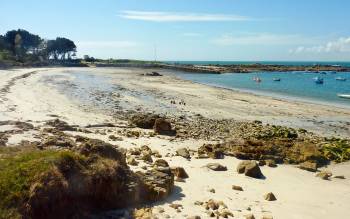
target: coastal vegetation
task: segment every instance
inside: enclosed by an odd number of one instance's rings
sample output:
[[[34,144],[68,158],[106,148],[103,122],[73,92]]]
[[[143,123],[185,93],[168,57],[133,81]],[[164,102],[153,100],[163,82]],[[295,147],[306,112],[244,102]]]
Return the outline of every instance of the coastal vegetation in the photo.
[[[41,66],[51,64],[78,63],[73,59],[76,54],[76,47],[75,43],[71,40],[66,38],[60,37],[52,40],[42,39],[39,35],[33,34],[27,31],[22,29],[12,30],[7,32],[3,35],[0,35],[0,66]]]

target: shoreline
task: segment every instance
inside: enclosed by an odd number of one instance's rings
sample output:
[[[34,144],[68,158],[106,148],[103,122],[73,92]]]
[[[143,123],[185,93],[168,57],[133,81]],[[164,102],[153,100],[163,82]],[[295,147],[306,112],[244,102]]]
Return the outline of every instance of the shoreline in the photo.
[[[71,138],[80,139],[87,138],[98,139],[113,145],[127,154],[129,168],[133,171],[143,171],[154,170],[154,160],[163,159],[172,167],[183,167],[189,177],[175,180],[172,193],[165,200],[139,206],[150,209],[159,218],[186,218],[197,215],[203,218],[209,218],[207,210],[202,206],[194,203],[205,202],[211,199],[224,202],[228,210],[234,214],[234,218],[244,218],[251,213],[257,218],[272,216],[274,219],[319,218],[341,217],[346,215],[346,205],[350,200],[350,162],[337,164],[331,163],[317,171],[329,170],[333,172],[334,176],[343,175],[345,179],[332,178],[326,181],[315,177],[315,173],[302,170],[293,165],[278,162],[274,168],[267,165],[260,167],[266,179],[256,179],[237,173],[236,168],[241,161],[227,150],[223,159],[199,156],[200,149],[207,144],[215,145],[228,143],[232,140],[247,139],[275,130],[272,134],[278,136],[286,134],[290,137],[281,142],[288,142],[323,144],[326,137],[299,129],[292,129],[284,127],[300,126],[308,130],[319,128],[332,136],[336,136],[331,130],[336,130],[349,137],[348,130],[343,130],[343,122],[350,122],[350,110],[304,103],[296,103],[248,94],[187,81],[178,78],[170,72],[162,71],[163,76],[142,76],[153,69],[117,68],[50,68],[46,69],[26,69],[0,72],[1,110],[2,114],[0,120],[21,121],[31,124],[25,126],[27,130],[22,130],[11,122],[3,122],[0,126],[6,136],[6,147],[14,147],[30,142],[51,142],[52,137],[59,137],[57,142],[64,145],[68,142],[78,148],[77,143],[71,143]],[[146,129],[130,124],[130,117],[143,115],[148,113],[164,115],[176,131],[176,136],[155,134],[153,129]],[[148,146],[152,151],[152,162],[146,162],[142,157],[129,154],[136,148],[144,148]],[[206,167],[209,163],[218,163],[227,167],[227,171],[214,171]],[[63,130],[48,126],[46,122],[55,120],[58,126],[63,123],[56,120],[66,121],[70,125],[63,124]],[[262,140],[268,159],[274,158],[267,149],[275,142]],[[272,191],[277,197],[277,201],[266,201],[263,196]],[[184,148],[189,151],[190,159],[178,155],[178,150]],[[129,165],[129,158],[135,158],[139,164]],[[242,186],[244,191],[233,190],[232,185]],[[57,150],[70,150],[69,146],[57,146]],[[181,205],[180,210],[172,208],[175,205]],[[22,76],[32,72],[37,72],[26,77]],[[86,98],[87,102],[80,102],[81,98]],[[179,104],[180,100],[187,104]],[[286,125],[280,127],[273,124]],[[299,135],[295,139],[295,131]]]

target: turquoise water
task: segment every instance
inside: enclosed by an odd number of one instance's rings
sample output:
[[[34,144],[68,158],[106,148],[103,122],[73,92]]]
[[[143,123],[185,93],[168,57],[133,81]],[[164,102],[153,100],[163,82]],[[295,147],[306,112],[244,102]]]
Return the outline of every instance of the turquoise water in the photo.
[[[204,84],[239,90],[251,92],[275,97],[302,100],[314,102],[322,102],[322,103],[334,105],[334,104],[343,106],[350,107],[350,99],[339,98],[336,94],[350,94],[350,72],[335,73],[328,72],[324,74],[305,72],[263,72],[259,73],[239,74],[236,73],[216,74],[181,73],[177,75],[181,78]],[[318,76],[324,79],[324,84],[316,84],[313,79]],[[257,76],[263,80],[260,84],[252,80],[252,78]],[[338,81],[334,79],[338,77],[346,78],[346,81]],[[280,82],[273,81],[273,78],[281,78]]]
[[[253,64],[257,63],[264,64],[285,65],[294,66],[298,65],[303,66],[308,65],[306,66],[313,65],[339,65],[345,67],[350,67],[350,62],[333,62],[313,61],[166,61],[166,63],[170,63],[172,64],[176,63],[181,64],[205,65],[210,65],[208,64],[217,65],[223,65],[244,64]]]

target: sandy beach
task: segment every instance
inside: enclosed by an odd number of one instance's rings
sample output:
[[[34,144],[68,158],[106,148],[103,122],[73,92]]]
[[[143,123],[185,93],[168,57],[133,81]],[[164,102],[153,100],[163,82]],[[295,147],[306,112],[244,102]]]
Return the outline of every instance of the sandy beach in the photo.
[[[328,180],[322,180],[313,173],[299,169],[294,165],[282,164],[275,168],[266,166],[260,167],[266,179],[254,179],[237,173],[236,168],[240,161],[236,158],[227,156],[221,160],[195,158],[195,151],[205,143],[221,143],[223,138],[178,138],[160,135],[150,136],[150,131],[129,126],[127,115],[133,113],[152,113],[164,115],[172,121],[180,117],[191,121],[197,118],[216,120],[233,120],[241,122],[252,122],[258,120],[265,124],[281,125],[297,129],[301,128],[321,136],[332,136],[350,138],[350,109],[310,103],[284,100],[207,86],[180,79],[175,73],[167,70],[157,71],[164,76],[148,76],[142,75],[153,71],[152,69],[116,68],[30,68],[26,69],[0,70],[0,121],[23,121],[31,124],[36,128],[9,136],[6,146],[11,147],[25,140],[29,141],[40,140],[40,132],[46,121],[57,118],[77,127],[85,128],[89,125],[111,123],[114,127],[91,127],[88,132],[78,132],[79,135],[103,140],[119,147],[128,149],[145,145],[156,151],[172,166],[182,166],[190,177],[181,182],[175,182],[174,191],[166,200],[152,204],[154,215],[159,218],[184,218],[197,215],[204,219],[209,217],[204,207],[193,204],[197,201],[204,202],[212,199],[224,202],[236,218],[244,218],[251,213],[257,218],[297,219],[330,218],[347,218],[350,202],[350,163],[332,164],[323,168],[332,172],[334,176],[344,175],[345,179],[332,178]],[[193,154],[190,160],[175,155],[175,151],[180,148],[187,148]],[[219,163],[227,167],[227,171],[217,172],[204,167],[209,163]],[[272,191],[278,200],[266,202],[264,195]],[[14,125],[1,125],[0,131],[17,130]],[[125,135],[129,130],[141,133],[138,137]],[[140,161],[139,166],[130,166],[134,170],[141,170],[146,163]],[[182,207],[179,212],[168,205],[181,203]],[[232,191],[232,185],[240,185],[244,191]],[[110,135],[118,136],[119,140],[111,139]],[[67,134],[75,134],[68,130]]]

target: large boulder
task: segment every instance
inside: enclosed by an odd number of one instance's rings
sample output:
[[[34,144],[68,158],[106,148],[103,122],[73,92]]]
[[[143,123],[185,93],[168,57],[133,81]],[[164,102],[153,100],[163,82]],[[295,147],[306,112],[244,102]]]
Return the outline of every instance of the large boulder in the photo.
[[[254,161],[241,161],[237,167],[237,171],[239,174],[243,174],[243,173],[247,176],[255,178],[262,178],[264,177],[262,173],[258,164]]]
[[[154,126],[156,119],[160,117],[158,115],[150,114],[138,114],[131,117],[130,122],[140,128],[147,129],[152,129]]]
[[[172,191],[174,184],[174,176],[171,171],[169,167],[167,171],[163,169],[160,171],[156,169],[150,170],[144,173],[140,172],[137,172],[137,174],[141,180],[141,184],[140,195],[144,200],[149,201],[157,201],[162,200],[168,196]]]
[[[163,118],[159,118],[155,120],[154,126],[153,128],[156,134],[157,133],[163,135],[172,135],[176,134],[176,132],[172,130],[172,127],[170,122]]]

